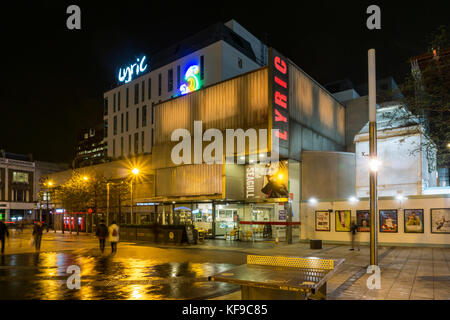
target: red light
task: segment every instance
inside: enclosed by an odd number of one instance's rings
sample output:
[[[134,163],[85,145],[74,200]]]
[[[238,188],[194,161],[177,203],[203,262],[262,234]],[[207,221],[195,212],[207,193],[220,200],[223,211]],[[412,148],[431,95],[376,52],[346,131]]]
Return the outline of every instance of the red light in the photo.
[[[277,56],[276,56],[274,60],[274,64],[277,70],[284,74],[286,74],[287,70],[287,67],[285,61],[281,60],[281,58]]]

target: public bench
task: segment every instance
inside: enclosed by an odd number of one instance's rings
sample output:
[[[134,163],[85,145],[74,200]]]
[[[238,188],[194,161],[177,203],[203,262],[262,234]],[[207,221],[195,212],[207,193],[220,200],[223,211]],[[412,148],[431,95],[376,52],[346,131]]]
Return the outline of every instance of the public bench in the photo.
[[[345,259],[324,259],[313,257],[303,257],[267,256],[247,255],[247,263],[230,270],[225,271],[209,277],[210,281],[224,282],[241,285],[242,300],[321,300],[326,299],[326,283],[342,265]]]

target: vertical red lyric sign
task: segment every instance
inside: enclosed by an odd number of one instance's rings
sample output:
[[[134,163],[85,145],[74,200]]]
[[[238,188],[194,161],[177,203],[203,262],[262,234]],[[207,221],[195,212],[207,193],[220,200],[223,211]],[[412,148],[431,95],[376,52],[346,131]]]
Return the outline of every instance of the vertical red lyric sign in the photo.
[[[269,57],[269,89],[270,98],[269,105],[271,108],[271,113],[269,113],[269,129],[278,129],[279,148],[280,156],[284,157],[288,157],[289,145],[289,77],[288,62],[285,57],[272,48],[270,48]]]

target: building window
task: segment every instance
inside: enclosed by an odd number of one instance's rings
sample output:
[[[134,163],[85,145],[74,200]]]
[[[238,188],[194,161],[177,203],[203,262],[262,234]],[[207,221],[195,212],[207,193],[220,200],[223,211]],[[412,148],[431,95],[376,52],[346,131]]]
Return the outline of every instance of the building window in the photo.
[[[147,107],[145,104],[142,108],[142,127],[146,127],[147,119]]]
[[[113,97],[113,112],[116,112],[116,95],[114,92]]]
[[[243,63],[242,58],[238,57],[238,66],[241,70],[243,66]]]
[[[13,182],[16,183],[24,183],[28,184],[29,182],[29,174],[24,172],[13,172]]]
[[[161,72],[159,75],[158,73],[158,96],[161,96],[162,79],[162,77]]]
[[[151,122],[152,126],[154,123],[154,108],[155,110],[154,105],[152,102],[152,107]]]
[[[113,158],[115,158],[116,150],[115,139],[113,139],[113,155],[112,153]]]
[[[117,135],[117,116],[114,116],[113,130],[113,134],[116,135]]]
[[[154,144],[154,131],[153,127],[151,131],[152,139],[152,147]]]
[[[131,150],[132,142],[131,135],[129,135],[128,148],[128,155],[131,155]]]
[[[123,154],[123,137],[121,137],[121,144],[120,142],[121,146],[120,148],[121,148],[120,154],[122,158]]]
[[[129,114],[130,113],[126,112],[126,132],[128,132],[129,128]]]
[[[128,109],[129,105],[129,88],[126,88],[126,106]]]
[[[145,142],[144,144],[145,133],[146,132],[142,131],[141,136],[141,150],[143,154],[145,151]]]
[[[136,132],[134,135],[134,153],[137,154],[138,154],[139,150],[138,151],[139,143],[139,134]]]
[[[136,129],[139,128],[139,108],[137,108],[136,111]]]
[[[121,113],[121,133],[125,132],[124,131],[124,115],[125,114]]]
[[[138,104],[139,100],[139,85],[137,82],[135,85],[135,90],[134,103],[135,105]]]
[[[106,120],[108,119],[104,120],[104,137],[107,138],[108,136],[108,120]]]
[[[142,98],[142,102],[144,102],[145,98],[145,81],[146,80],[142,81],[142,95],[141,93]]]
[[[151,78],[149,78],[148,81],[148,89],[147,87],[148,93],[148,98],[150,101],[151,97]]]
[[[173,69],[169,69],[168,72],[168,92],[171,92],[173,89]]]
[[[177,68],[177,89],[179,89],[181,84],[181,74],[180,65],[178,65]]]
[[[120,111],[121,98],[120,91],[118,93],[118,111]]]
[[[108,115],[108,98],[106,98],[108,97],[104,98],[104,114],[105,116]]]
[[[200,58],[200,79],[203,80],[204,78],[204,58],[203,54]]]

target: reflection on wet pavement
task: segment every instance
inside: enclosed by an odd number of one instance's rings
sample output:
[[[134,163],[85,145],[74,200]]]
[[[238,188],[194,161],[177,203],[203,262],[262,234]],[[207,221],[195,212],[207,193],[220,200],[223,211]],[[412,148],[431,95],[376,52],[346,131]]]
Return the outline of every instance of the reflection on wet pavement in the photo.
[[[235,285],[207,281],[208,276],[232,268],[233,264],[201,262],[161,262],[161,260],[131,258],[111,255],[98,256],[88,253],[84,254],[67,252],[48,252],[15,254],[0,256],[0,299],[96,299],[202,299],[227,294],[240,288]],[[70,275],[65,272],[70,265],[79,265],[81,270],[81,288],[77,290],[70,290],[67,286],[67,280]]]

